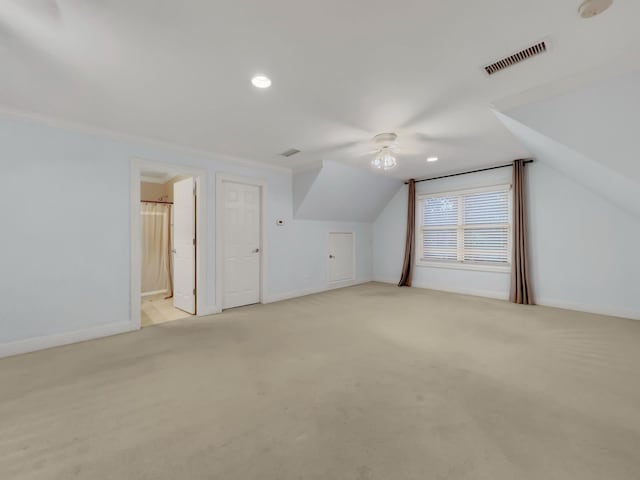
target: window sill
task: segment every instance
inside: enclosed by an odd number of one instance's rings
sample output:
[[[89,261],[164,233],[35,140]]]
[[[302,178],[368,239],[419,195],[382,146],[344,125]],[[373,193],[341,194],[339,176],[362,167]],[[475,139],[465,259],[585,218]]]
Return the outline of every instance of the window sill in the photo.
[[[493,265],[479,264],[455,262],[443,262],[423,260],[418,260],[415,266],[422,267],[453,269],[479,271],[503,273],[511,273],[511,265]]]

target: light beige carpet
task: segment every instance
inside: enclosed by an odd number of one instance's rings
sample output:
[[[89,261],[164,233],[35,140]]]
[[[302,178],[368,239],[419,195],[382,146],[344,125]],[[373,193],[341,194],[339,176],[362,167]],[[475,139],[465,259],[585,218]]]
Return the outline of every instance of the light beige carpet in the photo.
[[[540,307],[522,307],[498,301],[377,284],[369,284],[274,304],[236,309],[215,317],[179,321],[101,340],[0,360],[0,479],[229,480],[341,479],[610,480],[640,479],[640,322]]]

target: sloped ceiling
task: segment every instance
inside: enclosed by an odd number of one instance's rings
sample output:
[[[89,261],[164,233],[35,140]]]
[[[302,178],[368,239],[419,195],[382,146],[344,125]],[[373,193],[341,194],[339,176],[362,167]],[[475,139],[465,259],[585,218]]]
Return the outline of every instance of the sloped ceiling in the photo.
[[[536,160],[546,163],[565,175],[615,204],[622,209],[640,217],[640,184],[616,172],[605,165],[569,148],[565,145],[552,139],[505,115],[498,113],[497,114],[504,124],[533,154]]]
[[[400,180],[380,175],[362,169],[331,161],[325,161],[316,168],[293,174],[294,217],[299,219],[345,221],[372,222],[378,215],[404,183]]]
[[[638,126],[640,122],[640,72],[632,72],[612,78],[602,79],[589,86],[501,112],[496,112],[497,117],[527,148],[537,160],[545,162],[627,211],[640,217],[640,165],[638,149]]]

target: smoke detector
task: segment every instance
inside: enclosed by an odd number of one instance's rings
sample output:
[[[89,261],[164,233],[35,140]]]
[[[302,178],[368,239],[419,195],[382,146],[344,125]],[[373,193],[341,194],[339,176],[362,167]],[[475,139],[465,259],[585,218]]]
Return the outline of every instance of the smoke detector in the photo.
[[[579,7],[578,10],[579,15],[583,18],[590,18],[595,16],[603,12],[609,8],[612,4],[614,0],[584,0]]]

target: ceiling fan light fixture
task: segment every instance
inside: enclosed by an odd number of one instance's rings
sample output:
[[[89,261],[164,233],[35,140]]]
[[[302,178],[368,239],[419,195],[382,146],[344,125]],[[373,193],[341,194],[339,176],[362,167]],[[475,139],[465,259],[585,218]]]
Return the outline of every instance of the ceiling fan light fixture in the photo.
[[[434,162],[438,161],[438,157],[434,156],[430,157],[429,157],[425,160],[428,162]]]
[[[391,170],[397,166],[397,161],[395,157],[391,153],[387,147],[383,147],[380,151],[372,161],[371,163],[372,167],[376,169],[387,170]]]

